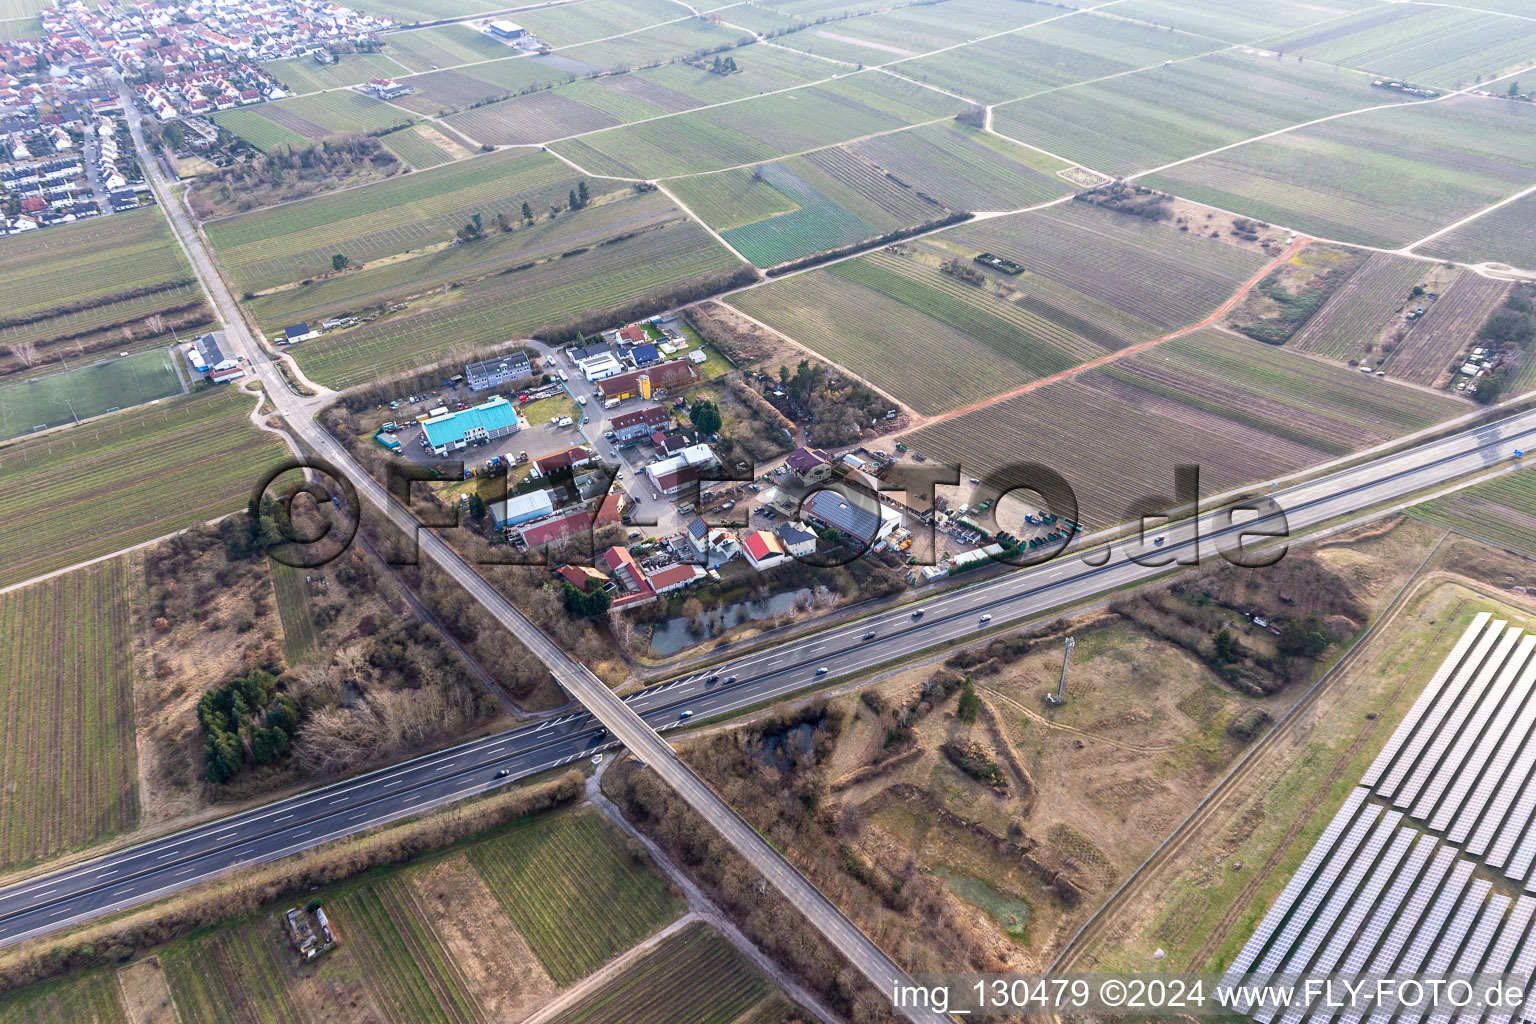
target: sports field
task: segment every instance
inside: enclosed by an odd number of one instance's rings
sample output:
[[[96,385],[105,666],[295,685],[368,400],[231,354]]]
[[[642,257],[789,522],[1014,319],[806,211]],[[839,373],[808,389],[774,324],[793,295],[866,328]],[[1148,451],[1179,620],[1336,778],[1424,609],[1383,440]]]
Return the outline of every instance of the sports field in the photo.
[[[0,387],[0,441],[40,429],[64,424],[182,393],[185,387],[176,362],[181,357],[176,349],[156,349],[113,359]]]
[[[7,640],[0,652],[0,702],[7,710],[0,718],[0,784],[6,794],[7,813],[0,820],[0,867],[7,868],[78,848],[134,826],[138,819],[137,786],[129,600],[129,561],[120,557],[0,595],[0,634]]]

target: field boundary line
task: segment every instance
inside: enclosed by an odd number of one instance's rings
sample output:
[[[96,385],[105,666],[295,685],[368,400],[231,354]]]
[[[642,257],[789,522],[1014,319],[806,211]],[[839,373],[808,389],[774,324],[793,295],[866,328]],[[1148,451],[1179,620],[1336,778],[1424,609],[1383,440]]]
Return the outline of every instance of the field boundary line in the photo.
[[[1413,250],[1435,239],[1529,195],[1536,193],[1536,184],[1485,207],[1402,248],[1403,254],[1409,254]]]
[[[691,208],[663,184],[659,181],[654,183],[656,188],[669,198],[675,205],[696,222],[711,236],[745,264],[753,267],[760,280],[763,275],[754,262],[748,259],[719,233],[694,212]]]
[[[214,525],[229,517],[240,513],[232,512],[182,529],[77,563],[67,566],[21,581],[0,587],[0,596],[114,559],[162,543],[198,526]]]
[[[1270,273],[1311,241],[1307,236],[1297,235],[1283,252],[1269,261],[1248,279],[1240,284],[1235,292],[1211,313],[1196,323],[1096,358],[1049,376],[1040,378],[1008,391],[957,409],[938,414],[926,420],[921,426],[944,422],[991,406],[1140,353],[1169,341],[1209,327],[1227,313]],[[902,433],[916,429],[915,425]]]
[[[678,918],[623,952],[556,996],[533,1014],[523,1019],[522,1024],[542,1024],[556,1018],[573,1003],[591,994],[603,985],[619,976],[666,940],[696,923],[709,924],[698,911],[691,908]]]

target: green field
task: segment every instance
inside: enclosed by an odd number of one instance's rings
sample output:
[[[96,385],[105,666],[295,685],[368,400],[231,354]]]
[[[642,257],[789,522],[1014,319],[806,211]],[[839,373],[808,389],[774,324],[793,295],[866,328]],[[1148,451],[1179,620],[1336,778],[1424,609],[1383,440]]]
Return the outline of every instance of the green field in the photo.
[[[16,380],[57,372],[101,357],[169,345],[171,328],[188,331],[210,319],[200,290],[159,209],[147,208],[0,239],[0,342],[0,375]]]
[[[777,1001],[780,1015],[790,1008],[771,996],[770,986],[727,940],[703,923],[695,923],[665,939],[645,957],[553,1019],[552,1024],[673,1024],[682,1020],[695,1024],[730,1024],[761,1005],[766,1014]],[[747,1020],[774,1019],[766,1016]]]
[[[896,9],[813,26],[778,39],[784,45],[849,64],[888,64],[942,47],[956,45],[977,38],[1027,26],[1062,13],[1048,5],[1007,3],[996,0],[951,0],[933,5],[895,5]]]
[[[301,149],[308,145],[310,140],[298,132],[279,124],[264,115],[255,107],[243,107],[217,113],[212,118],[221,127],[237,135],[254,147],[268,154],[276,153],[285,148]]]
[[[488,13],[505,9],[505,0],[357,0],[350,5],[358,10],[389,17],[402,24],[411,24]]]
[[[568,167],[549,155],[508,152],[484,156],[334,194],[209,222],[204,228],[237,287],[259,291],[327,273],[333,253],[342,252],[361,264],[449,240],[477,209],[492,222],[498,209],[514,215],[523,200],[541,212],[551,203],[563,201],[578,179]]]
[[[253,487],[267,469],[285,457],[286,449],[274,435],[259,431],[247,421],[254,399],[229,388],[220,389],[113,415],[71,430],[21,440],[0,450],[0,520],[8,525],[0,540],[0,586],[14,583],[166,534],[243,507]]]
[[[504,58],[516,55],[519,51],[478,30],[466,25],[453,24],[391,34],[387,38],[389,56],[416,72]]]
[[[1415,507],[1409,511],[1411,515],[1529,557],[1536,556],[1536,498],[1536,475],[1523,468],[1518,471]]]
[[[778,163],[768,163],[755,169],[757,179],[793,204],[795,209],[722,232],[727,242],[759,266],[770,266],[815,252],[835,248],[878,234],[874,227],[839,205],[813,185]]]
[[[577,973],[553,976],[563,988],[663,926],[683,909],[659,877],[629,855],[621,836],[594,811],[572,810],[537,816],[468,843],[461,853],[428,858],[424,863],[355,879],[316,893],[339,936],[338,947],[313,964],[296,969],[283,936],[280,903],[173,943],[159,954],[182,1024],[221,1024],[226,1021],[299,1021],[312,1019],[305,1008],[339,999],[349,1003],[355,1017],[413,1024],[477,1024],[488,1019],[483,986],[510,982],[459,966],[440,921],[445,917],[471,920],[493,917],[506,929],[510,918],[541,960]],[[458,858],[476,891],[494,893],[494,907],[428,906],[419,880],[447,860]],[[667,948],[685,963],[712,965],[742,979],[752,993],[745,1006],[763,997],[760,980],[702,938]]]
[[[21,1024],[130,1024],[112,971],[99,970],[76,974],[58,981],[41,984],[0,996],[0,1019]]]
[[[966,104],[916,85],[870,71],[819,85],[615,129],[556,144],[553,148],[596,173],[654,177],[700,172],[765,161],[904,126],[940,120],[959,112]]]
[[[1417,250],[1432,256],[1474,263],[1489,261],[1498,262],[1524,269],[1536,269],[1536,193],[1513,202],[1427,243]]]
[[[1235,43],[1257,43],[1276,34],[1330,21],[1352,11],[1373,5],[1367,0],[1273,0],[1259,5],[1243,0],[1127,0],[1113,8],[1116,16],[1151,22]]]
[[[621,37],[587,43],[560,50],[557,56],[563,60],[573,60],[592,68],[610,72],[620,72],[698,57],[726,48],[740,46],[752,41],[751,34],[743,30],[724,27],[699,18],[690,18],[684,21],[661,25]]]
[[[306,373],[335,387],[345,388],[442,359],[451,352],[503,343],[510,338],[535,335],[585,315],[613,309],[655,295],[658,289],[738,267],[737,259],[679,211],[637,234],[609,231],[562,255],[519,269],[514,268],[453,290],[450,300],[412,310],[303,344],[294,353]],[[602,213],[602,206],[582,213]]]
[[[273,152],[280,146],[302,147],[334,135],[381,132],[414,122],[415,117],[369,96],[347,89],[335,89],[328,92],[295,97],[220,113],[214,116],[217,122],[265,152]]]
[[[422,300],[435,308],[449,308],[470,294],[482,294],[521,282],[494,280],[505,271],[513,277],[558,265],[569,252],[573,261],[589,254],[574,251],[584,247],[603,248],[601,243],[677,223],[681,215],[660,192],[639,195],[625,190],[583,210],[551,218],[547,216],[528,227],[517,220],[514,230],[500,231],[491,214],[488,235],[474,244],[442,246],[426,253],[390,261],[382,261],[302,287],[276,291],[252,301],[249,308],[273,332],[288,323],[370,308],[413,295],[423,295],[439,285],[459,284],[450,296]],[[306,343],[306,347],[327,344],[327,340]]]
[[[1208,328],[1074,378],[914,432],[904,439],[912,449],[976,476],[1013,464],[1042,462],[1062,473],[1076,490],[1081,524],[1094,529],[1125,521],[1139,496],[1171,492],[1176,465],[1199,465],[1203,495],[1269,479],[1419,429],[1465,410],[1462,402],[1341,367],[1331,368],[1307,357]]]
[[[1263,263],[1256,254],[1136,218],[1073,203],[1046,210],[956,227],[926,238],[908,253],[877,253],[736,294],[729,301],[928,415],[953,409],[1197,321],[1223,301]],[[1028,268],[1019,278],[988,274],[979,287],[942,271],[945,260],[973,269],[972,257],[984,251],[1000,254]]]
[[[32,17],[0,20],[0,42],[9,42],[25,39],[36,39],[42,37],[42,27],[40,18]]]
[[[178,349],[157,349],[32,379],[31,383],[24,382],[0,387],[0,441],[44,427],[52,427],[182,393],[184,386],[173,362],[181,358]]]
[[[0,632],[7,640],[0,657],[0,703],[7,709],[0,719],[0,784],[6,794],[7,813],[0,821],[0,865],[6,868],[57,855],[134,827],[138,819],[128,561],[119,557],[0,595]]]
[[[631,32],[651,26],[688,17],[687,9],[668,0],[588,0],[580,4],[554,7],[544,10],[519,11],[517,21],[544,42],[554,47],[564,47]]]
[[[1470,97],[1366,113],[1302,129],[1185,164],[1145,179],[1145,184],[1192,199],[1321,236],[1390,248],[1400,247],[1529,186],[1536,169],[1536,106]]]
[[[382,138],[383,145],[415,170],[423,170],[449,162],[454,159],[453,155],[431,140],[420,134],[420,125],[412,129],[390,133]]]
[[[266,67],[291,93],[307,93],[356,85],[375,77],[392,78],[404,73],[402,68],[383,54],[340,54],[336,64],[320,65],[311,56],[299,57],[268,63]]]
[[[665,110],[610,90],[595,82],[579,81],[550,90],[537,92],[453,114],[446,121],[450,126],[479,141],[499,145],[523,145],[542,142],[666,114]]]
[[[919,191],[956,210],[980,211],[1010,210],[1041,203],[1073,191],[1074,187],[1056,174],[1071,164],[952,121],[863,140],[846,148],[867,159],[915,191]]]
[[[568,813],[524,826],[470,850],[469,858],[550,975],[562,987],[577,981],[678,914],[679,907],[663,882],[627,853],[597,813]]]
[[[1273,41],[1273,45],[1287,53],[1304,56],[1308,61],[1321,61],[1403,79],[1419,85],[1459,89],[1485,78],[1530,65],[1536,46],[1536,22],[1449,7],[1396,5],[1385,8],[1373,6],[1355,15]]]
[[[1024,32],[1003,35],[894,65],[895,72],[988,103],[1002,102],[1075,83],[1160,64],[1169,59],[1180,59],[1216,50],[1221,46],[1210,39],[1166,31],[1153,25],[1083,15],[1051,21]],[[933,9],[942,11],[947,4]]]
[[[999,133],[1110,175],[1137,172],[1315,118],[1405,99],[1398,94],[1371,88],[1371,76],[1314,62],[1300,62],[1228,51],[999,105],[994,112],[994,127]]]
[[[271,566],[276,604],[283,630],[285,656],[290,667],[305,660],[317,650],[319,640],[305,571],[272,560]]]

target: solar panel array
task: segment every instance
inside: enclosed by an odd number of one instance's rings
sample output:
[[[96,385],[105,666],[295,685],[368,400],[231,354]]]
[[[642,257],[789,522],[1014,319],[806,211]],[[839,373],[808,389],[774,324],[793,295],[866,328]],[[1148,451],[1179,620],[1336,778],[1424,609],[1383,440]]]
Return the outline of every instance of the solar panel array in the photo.
[[[1260,982],[1273,974],[1328,973],[1529,973],[1536,969],[1536,896],[1498,892],[1512,885],[1536,892],[1536,637],[1483,611],[1471,621],[1229,968],[1227,981]],[[1419,1024],[1536,1024],[1536,991],[1530,1009],[1398,1015],[1395,1021]],[[1262,1024],[1360,1024],[1365,1013],[1326,1009],[1245,1007]],[[1364,1024],[1388,1024],[1390,1013],[1377,1013]]]

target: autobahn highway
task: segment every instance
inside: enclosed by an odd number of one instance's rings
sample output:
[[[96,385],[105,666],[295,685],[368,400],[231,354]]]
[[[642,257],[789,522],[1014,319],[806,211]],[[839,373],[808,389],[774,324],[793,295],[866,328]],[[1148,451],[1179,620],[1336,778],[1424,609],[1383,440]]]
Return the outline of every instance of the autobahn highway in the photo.
[[[124,850],[0,891],[0,943],[8,943],[153,898],[239,865],[260,863],[593,755],[617,745],[592,714],[581,712],[481,739]],[[1121,545],[1104,565],[1094,568],[1073,554],[922,602],[923,616],[901,608],[785,643],[631,695],[622,704],[643,718],[651,735],[679,726],[685,710],[693,721],[724,714],[891,661],[998,626],[1146,580],[1167,570],[1133,561]],[[1393,456],[1278,492],[1273,498],[1294,533],[1508,461],[1515,447],[1536,443],[1536,411],[1435,441]],[[1198,549],[1202,558],[1218,557],[1216,546],[1254,528],[1258,520],[1227,525],[1213,512],[1201,517]],[[1169,560],[1197,550],[1192,523],[1164,530],[1169,539],[1154,553]],[[654,765],[654,747],[635,752]]]
[[[889,994],[908,982],[904,972],[829,899],[798,872],[787,859],[684,763],[638,711],[559,647],[432,530],[417,531],[416,519],[317,424],[314,418],[326,396],[306,399],[294,393],[249,331],[212,251],[170,189],[143,137],[140,116],[124,84],[117,83],[136,150],[177,239],[209,297],[233,350],[257,376],[290,430],[350,479],[362,499],[376,508],[408,536],[417,536],[420,553],[431,559],[549,669],[554,678],[634,754],[642,759],[795,906],[877,991]],[[237,860],[210,851],[205,860],[178,865],[179,875],[150,870],[109,890],[92,889],[62,902],[105,900],[106,907],[191,885],[246,860],[267,860],[440,803],[472,794],[474,787],[454,791],[446,778],[411,788],[414,799],[405,796],[406,782],[375,779],[346,783],[383,796],[385,788],[403,790],[393,812],[381,803],[365,814],[354,808],[345,826],[333,814],[328,822],[297,827],[255,839]],[[166,839],[129,851],[141,866],[145,855],[170,863],[206,839],[225,846],[240,835],[238,825],[223,837],[206,828]],[[519,764],[506,778],[568,761],[582,751],[569,748],[558,756],[525,754],[540,765]],[[56,905],[40,912],[53,917],[51,928],[96,914],[81,903],[75,911]],[[66,895],[65,890],[46,879],[19,895],[22,900]],[[906,1009],[902,1015],[920,1024],[938,1024],[947,1018],[927,1009]],[[3,919],[0,942],[14,941],[10,934],[35,934],[40,925],[11,927],[14,916]],[[277,805],[256,812],[268,826],[287,825],[286,810]],[[415,762],[420,772],[460,774],[439,755],[429,763]],[[112,882],[108,865],[99,861],[88,866]],[[343,793],[337,788],[327,798],[341,811]],[[70,875],[76,885],[86,880],[78,868]]]
[[[882,993],[904,978],[889,958],[679,759],[657,731],[678,725],[683,711],[699,719],[745,707],[949,642],[979,635],[986,614],[994,627],[1146,581],[1168,569],[1136,562],[1120,544],[1101,567],[1071,555],[936,596],[924,604],[921,618],[902,608],[786,642],[622,699],[543,634],[432,530],[421,530],[419,547],[547,666],[588,712],[523,727],[141,844],[0,890],[0,944],[18,941],[195,884],[239,865],[264,862],[567,763],[617,741],[646,762],[798,908]],[[1536,411],[1451,435],[1274,493],[1293,534],[1506,462],[1516,448],[1536,444]],[[413,518],[312,420],[320,401],[295,396],[248,332],[209,252],[143,146],[136,116],[129,126],[183,249],[206,287],[236,352],[245,357],[295,434],[349,477],[361,496],[409,535],[416,532]],[[1214,513],[1162,531],[1166,542],[1153,553],[1166,561],[1187,553],[1205,559],[1262,523],[1230,524]],[[913,1020],[942,1021],[936,1013],[908,1012]]]

